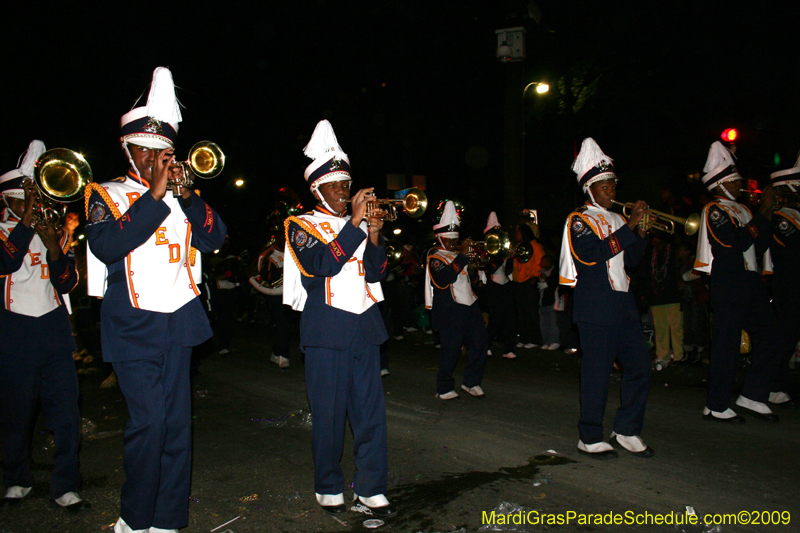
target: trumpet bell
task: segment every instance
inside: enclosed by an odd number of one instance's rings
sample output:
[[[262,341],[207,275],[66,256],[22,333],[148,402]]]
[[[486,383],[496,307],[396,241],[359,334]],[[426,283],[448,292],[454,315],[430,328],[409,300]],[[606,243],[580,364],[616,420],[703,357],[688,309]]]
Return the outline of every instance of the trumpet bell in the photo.
[[[55,148],[46,151],[38,158],[34,166],[33,179],[42,195],[53,202],[68,203],[75,201],[83,197],[83,192],[86,185],[92,181],[92,174],[91,167],[81,154],[65,148]]]
[[[518,261],[522,263],[526,263],[530,260],[533,255],[533,249],[531,244],[527,242],[520,242],[516,247],[514,251],[513,255]]]
[[[403,210],[410,218],[419,218],[426,212],[428,203],[427,196],[423,191],[416,188],[411,188],[403,199]]]
[[[195,144],[190,151],[188,160],[188,164],[196,176],[205,179],[210,179],[219,175],[223,170],[225,163],[225,155],[216,143],[209,141],[202,141]]]
[[[400,241],[393,239],[386,242],[387,266],[387,270],[393,270],[401,264],[403,256],[403,246]]]
[[[684,227],[686,235],[690,236],[695,234],[699,229],[701,220],[698,214],[694,213],[685,219]]]
[[[493,229],[486,233],[485,238],[485,248],[488,254],[492,256],[503,257],[508,254],[510,247],[510,240],[506,234],[506,233],[499,229]]]

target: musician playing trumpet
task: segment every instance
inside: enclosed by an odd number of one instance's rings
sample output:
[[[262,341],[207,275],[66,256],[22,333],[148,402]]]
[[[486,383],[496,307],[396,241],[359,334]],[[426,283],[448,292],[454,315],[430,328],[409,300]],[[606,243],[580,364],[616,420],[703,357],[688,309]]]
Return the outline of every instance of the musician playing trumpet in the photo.
[[[778,192],[775,204],[776,209],[772,217],[772,240],[770,247],[772,266],[772,295],[778,321],[778,336],[780,340],[779,362],[768,400],[772,405],[789,404],[793,399],[788,393],[791,385],[789,363],[800,338],[800,314],[797,307],[800,302],[800,278],[797,274],[797,268],[800,263],[800,210],[797,202],[800,186],[800,157],[792,168],[781,170],[771,174],[771,185]]]
[[[425,278],[425,307],[432,310],[432,327],[440,334],[439,371],[436,384],[438,398],[442,400],[454,400],[459,398],[453,376],[462,344],[469,349],[469,362],[464,372],[461,389],[475,398],[485,398],[481,385],[488,349],[488,337],[482,314],[473,291],[467,267],[469,261],[466,254],[471,245],[470,238],[458,243],[460,223],[453,202],[448,200],[439,222],[432,227],[440,246],[432,249],[428,254]]]
[[[112,363],[130,413],[124,440],[125,483],[122,488],[120,517],[114,527],[115,533],[176,531],[188,525],[188,503],[191,468],[191,389],[189,377],[192,348],[213,336],[199,295],[200,253],[209,253],[221,247],[228,229],[217,213],[193,191],[183,188],[179,197],[167,193],[167,183],[180,169],[174,166],[174,146],[181,117],[170,70],[162,67],[155,69],[146,105],[136,107],[121,117],[121,144],[130,164],[127,174],[102,184],[92,183],[86,188],[88,293],[92,296],[102,296],[101,333],[104,361]]]
[[[592,138],[583,141],[581,150],[572,167],[587,198],[586,204],[569,215],[564,228],[560,264],[560,283],[574,287],[574,320],[578,326],[582,349],[580,397],[581,403],[578,452],[597,459],[615,458],[618,454],[611,446],[620,447],[639,457],[652,457],[655,453],[641,438],[645,408],[650,386],[651,368],[650,358],[642,333],[637,307],[629,288],[630,282],[624,267],[639,264],[647,243],[645,231],[638,225],[648,207],[642,200],[634,203],[629,221],[610,210],[616,197],[617,178],[610,158],[603,153]],[[602,423],[608,395],[609,378],[616,358],[624,370],[621,386],[621,405],[617,410],[610,442],[604,442]]]
[[[735,403],[754,417],[776,423],[778,419],[768,405],[770,389],[777,369],[779,340],[775,333],[777,319],[758,269],[757,257],[765,252],[770,244],[770,221],[775,192],[771,186],[764,189],[760,210],[754,213],[736,200],[742,195],[742,179],[737,170],[733,154],[717,140],[710,148],[702,181],[716,197],[703,208],[694,269],[710,274],[713,323],[708,393],[703,413],[705,420],[731,424],[743,424],[746,419],[731,408],[740,352],[741,331],[746,328],[754,346],[752,360],[743,388]]]
[[[381,380],[379,347],[388,337],[377,303],[384,299],[379,281],[385,277],[387,264],[381,218],[366,218],[367,203],[373,188],[359,190],[351,199],[350,188],[351,180],[349,159],[338,144],[330,122],[323,120],[317,126],[304,152],[314,160],[305,170],[305,177],[317,204],[312,212],[287,218],[285,223],[287,259],[284,265],[283,302],[302,313],[300,327],[300,348],[304,351],[307,392],[314,420],[312,435],[316,499],[324,511],[332,515],[344,515],[347,510],[344,493],[346,483],[340,463],[348,417],[353,433],[356,471],[353,477],[353,498],[381,518],[396,515],[396,510],[386,497],[388,468],[385,406]],[[352,217],[346,214],[349,199],[352,206]]]

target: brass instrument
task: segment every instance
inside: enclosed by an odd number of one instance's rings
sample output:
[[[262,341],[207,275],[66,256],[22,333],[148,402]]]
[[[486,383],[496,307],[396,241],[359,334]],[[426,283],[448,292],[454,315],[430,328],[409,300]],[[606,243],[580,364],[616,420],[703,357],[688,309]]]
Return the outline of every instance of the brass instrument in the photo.
[[[516,259],[522,263],[526,263],[530,260],[533,255],[533,249],[532,245],[528,242],[522,242],[518,243],[510,252],[510,257]]]
[[[202,141],[195,144],[191,149],[187,161],[176,162],[172,165],[182,168],[182,176],[176,179],[168,179],[167,184],[167,189],[172,191],[175,197],[180,196],[180,188],[191,188],[194,182],[193,175],[205,179],[210,179],[219,175],[223,170],[225,163],[225,155],[217,144],[210,141]]]
[[[403,256],[403,245],[400,241],[392,239],[386,242],[387,266],[387,270],[390,271],[400,266]]]
[[[762,201],[762,191],[757,189],[743,189],[741,192],[744,197],[744,201],[750,206],[759,206]]]
[[[250,285],[257,291],[266,295],[278,295],[282,294],[283,276],[270,281],[263,278],[257,271],[249,280]],[[277,240],[274,236],[266,243],[264,250],[268,250],[274,246]]]
[[[368,199],[367,204],[366,218],[379,218],[385,221],[395,221],[397,218],[397,205],[401,205],[404,212],[411,218],[418,218],[423,215],[427,208],[428,203],[426,194],[422,191],[416,188],[409,188],[402,199]]]
[[[24,182],[33,182],[36,186],[35,192],[33,221],[33,225],[50,224],[57,232],[63,225],[67,208],[66,203],[70,203],[83,198],[86,185],[92,181],[92,174],[91,167],[81,154],[65,148],[56,148],[45,151],[35,162],[32,178],[25,178]]]
[[[740,344],[740,354],[746,354],[751,352],[751,342],[749,334],[746,330],[742,329],[741,331]]]
[[[496,228],[486,233],[484,241],[470,241],[468,250],[466,254],[472,264],[476,265],[482,268],[486,266],[492,259],[497,258],[501,259],[506,257],[509,253],[510,249],[510,240],[505,232]]]
[[[700,218],[698,214],[693,214],[685,218],[665,213],[652,209],[648,208],[644,213],[639,225],[642,228],[646,231],[653,229],[672,234],[675,232],[675,223],[684,225],[686,235],[692,235],[696,233],[700,226]],[[623,214],[629,218],[634,205],[633,203],[624,203],[611,200],[614,204],[623,205]]]
[[[773,206],[774,210],[778,210],[785,207],[797,210],[800,210],[800,191],[796,192],[792,192],[788,187],[778,187],[777,192]],[[796,187],[800,187],[800,183],[796,182],[791,183]]]

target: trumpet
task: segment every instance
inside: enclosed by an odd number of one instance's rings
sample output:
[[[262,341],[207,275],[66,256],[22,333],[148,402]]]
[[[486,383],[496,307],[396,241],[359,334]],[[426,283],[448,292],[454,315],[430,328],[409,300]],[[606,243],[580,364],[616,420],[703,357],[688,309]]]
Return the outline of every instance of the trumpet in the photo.
[[[181,188],[188,188],[192,187],[194,182],[193,175],[205,179],[210,179],[219,175],[223,170],[225,163],[225,155],[216,143],[209,141],[202,141],[195,144],[191,149],[187,160],[173,163],[172,168],[179,167],[182,171],[182,175],[176,179],[167,179],[167,189],[173,191],[173,196],[178,197],[181,193]]]
[[[428,202],[426,194],[422,191],[416,188],[410,188],[406,192],[402,199],[368,199],[367,206],[366,218],[379,218],[385,221],[395,221],[397,218],[397,206],[400,205],[405,213],[412,218],[418,218],[422,216],[426,210]]]
[[[751,206],[760,206],[762,199],[762,191],[758,189],[743,189],[741,192],[747,204]]]
[[[39,225],[44,224],[52,226],[56,231],[60,230],[64,222],[67,208],[66,203],[70,203],[80,199],[84,196],[84,189],[88,183],[92,181],[92,174],[91,167],[81,154],[65,148],[56,148],[45,151],[35,162],[32,177],[24,179],[23,183],[35,183],[33,211],[33,225]]]
[[[510,249],[510,241],[506,233],[499,229],[493,229],[486,233],[484,241],[469,241],[468,249],[465,255],[469,258],[471,264],[477,265],[482,268],[486,266],[494,258],[504,259],[509,253]]]
[[[696,233],[700,226],[700,218],[698,214],[693,214],[685,218],[665,213],[648,208],[644,213],[638,226],[646,231],[653,229],[671,234],[675,233],[675,223],[683,225],[686,235],[692,235]],[[623,207],[623,214],[629,218],[634,205],[633,203],[624,203],[613,200],[610,201]]]

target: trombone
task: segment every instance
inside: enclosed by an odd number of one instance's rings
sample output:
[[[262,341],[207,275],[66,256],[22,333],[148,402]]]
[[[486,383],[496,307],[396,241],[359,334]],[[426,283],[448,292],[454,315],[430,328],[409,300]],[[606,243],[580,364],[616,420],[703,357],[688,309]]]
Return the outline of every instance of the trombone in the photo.
[[[33,218],[33,225],[50,225],[57,231],[61,229],[65,219],[67,207],[65,204],[81,199],[84,195],[84,189],[88,183],[92,181],[92,174],[91,167],[81,154],[65,148],[55,148],[45,151],[35,162],[32,177],[24,179],[23,183],[33,182],[36,186],[34,191]]]
[[[385,221],[395,221],[397,218],[397,206],[401,206],[402,210],[411,218],[418,218],[422,216],[426,210],[428,203],[426,194],[422,191],[416,188],[409,188],[402,199],[368,199],[367,206],[366,218],[379,218]]]
[[[700,217],[695,213],[686,218],[676,216],[648,208],[644,213],[638,226],[646,231],[653,229],[672,234],[675,232],[675,223],[683,224],[686,235],[690,236],[695,234],[698,230],[700,226]],[[634,205],[633,203],[624,203],[613,200],[610,201],[623,207],[623,214],[629,218]]]
[[[181,188],[191,188],[194,182],[193,175],[205,179],[210,179],[219,175],[223,170],[225,163],[225,155],[216,143],[209,141],[202,141],[195,144],[191,149],[187,160],[173,163],[173,167],[180,167],[182,171],[182,175],[176,179],[167,179],[167,189],[172,191],[175,197],[179,196]]]

